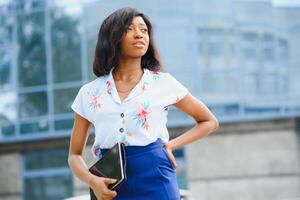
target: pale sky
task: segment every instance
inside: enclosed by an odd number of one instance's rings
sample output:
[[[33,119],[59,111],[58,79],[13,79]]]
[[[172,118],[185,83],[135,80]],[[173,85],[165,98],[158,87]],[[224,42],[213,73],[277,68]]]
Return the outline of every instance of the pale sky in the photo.
[[[300,0],[253,0],[256,1],[272,1],[275,6],[300,6]],[[9,2],[9,0],[0,0],[0,5],[1,5],[5,3]],[[62,2],[69,3],[67,2],[71,2],[75,3],[74,2],[73,0],[62,0]],[[83,0],[83,2],[88,1],[86,2],[92,1],[94,0]],[[75,2],[80,2],[80,0],[75,0]],[[252,1],[250,0],[245,0],[248,1]]]
[[[300,0],[272,0],[272,1],[274,5],[285,6],[300,6]]]
[[[298,6],[296,7],[300,6],[300,0],[244,0],[247,1],[262,1],[271,2],[274,4],[272,5],[279,6],[290,6],[288,7],[293,6],[291,7],[296,6]]]

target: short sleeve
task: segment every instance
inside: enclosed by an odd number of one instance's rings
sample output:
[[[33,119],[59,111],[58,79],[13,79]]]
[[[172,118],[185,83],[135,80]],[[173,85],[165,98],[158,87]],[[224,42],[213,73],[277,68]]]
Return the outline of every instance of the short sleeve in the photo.
[[[165,82],[168,98],[168,103],[169,105],[174,104],[181,100],[185,96],[187,95],[189,91],[188,90],[184,85],[180,83],[177,79],[170,74],[168,73],[166,73],[166,80],[165,78],[166,84]]]
[[[71,106],[72,110],[81,116],[89,121],[91,121],[90,117],[89,117],[87,112],[86,109],[86,105],[84,97],[84,86],[82,86],[79,91],[75,98],[75,99],[72,104]]]

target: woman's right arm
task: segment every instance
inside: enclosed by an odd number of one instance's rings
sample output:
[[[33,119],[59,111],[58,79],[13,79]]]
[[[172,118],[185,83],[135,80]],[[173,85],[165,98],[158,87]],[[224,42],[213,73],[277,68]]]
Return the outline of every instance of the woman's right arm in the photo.
[[[107,188],[108,185],[113,183],[117,180],[106,178],[98,177],[89,172],[88,168],[85,162],[82,157],[83,150],[84,150],[86,145],[89,134],[89,130],[92,124],[87,120],[79,115],[75,113],[74,119],[74,123],[71,136],[69,151],[68,163],[73,173],[81,180],[86,183],[92,188],[98,199],[111,199],[116,196],[116,192],[112,191]]]

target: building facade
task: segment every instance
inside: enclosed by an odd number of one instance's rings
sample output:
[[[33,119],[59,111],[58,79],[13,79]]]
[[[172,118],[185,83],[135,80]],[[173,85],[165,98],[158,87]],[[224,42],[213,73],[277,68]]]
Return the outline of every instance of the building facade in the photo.
[[[136,7],[149,16],[154,25],[154,37],[159,48],[165,69],[172,74],[186,86],[192,94],[204,102],[219,119],[221,126],[217,132],[200,141],[177,150],[175,154],[179,165],[177,171],[180,188],[189,189],[195,199],[261,200],[276,199],[283,200],[300,198],[300,141],[299,137],[300,95],[300,55],[298,49],[300,42],[300,7],[274,7],[270,1],[201,0],[179,1],[116,1],[76,0],[72,1],[46,0],[7,0],[0,3],[0,199],[10,200],[61,199],[75,195],[88,193],[87,186],[72,175],[67,163],[69,139],[73,123],[73,114],[70,106],[81,85],[94,79],[91,65],[99,27],[103,19],[113,11],[121,7],[130,6]],[[173,107],[169,112],[168,126],[172,137],[176,137],[194,125],[194,121]],[[93,129],[85,153],[85,159],[89,165],[95,161],[91,156],[90,148],[93,140]]]

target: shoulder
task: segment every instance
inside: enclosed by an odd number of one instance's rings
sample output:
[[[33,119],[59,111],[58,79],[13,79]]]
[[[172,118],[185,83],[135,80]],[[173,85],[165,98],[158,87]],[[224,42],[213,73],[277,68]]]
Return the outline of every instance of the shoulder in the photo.
[[[170,89],[175,86],[176,88],[178,85],[182,85],[175,77],[168,72],[164,72],[158,71],[159,72],[148,70],[149,76],[150,77],[149,79],[152,85],[154,85],[154,87],[160,87],[158,88],[167,87],[165,88]]]
[[[172,75],[169,73],[168,72],[154,71],[149,70],[149,74],[151,79],[156,82],[159,83],[167,81],[171,79],[172,79]]]
[[[102,77],[98,77],[93,80],[90,81],[86,83],[81,86],[79,91],[81,92],[92,93],[96,91],[102,91],[104,88],[106,84],[106,82],[107,76],[100,76]]]
[[[175,84],[179,83],[179,82],[171,73],[167,72],[158,72],[157,75],[159,77],[155,79],[159,81],[156,82],[160,85],[165,85],[167,87],[173,86]]]
[[[153,76],[152,74],[154,80],[158,80],[153,82],[156,82],[156,86],[160,88],[166,88],[168,90],[172,89],[173,90],[180,90],[184,91],[188,89],[176,78],[171,74],[167,72],[152,72]]]

